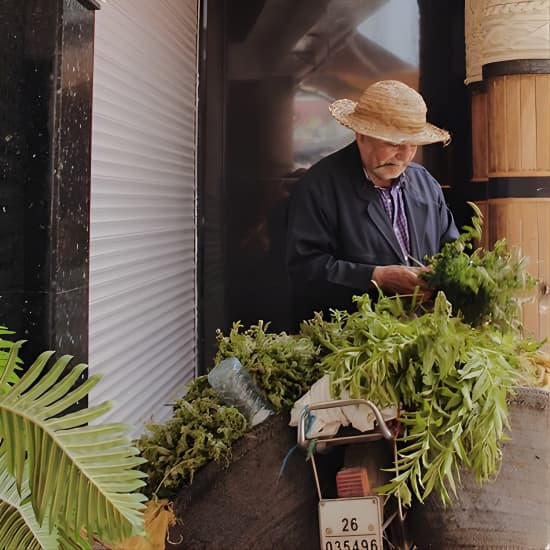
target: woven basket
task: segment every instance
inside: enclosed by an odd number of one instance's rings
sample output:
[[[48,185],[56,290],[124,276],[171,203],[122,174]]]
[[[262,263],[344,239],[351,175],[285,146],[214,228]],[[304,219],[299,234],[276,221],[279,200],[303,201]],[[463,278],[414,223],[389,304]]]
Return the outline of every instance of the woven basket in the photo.
[[[495,481],[479,486],[471,474],[464,472],[456,503],[443,508],[439,496],[432,493],[424,505],[417,505],[410,512],[407,522],[419,550],[457,550],[468,549],[499,550],[544,550],[550,547],[550,391],[521,387],[516,389],[517,395],[510,401],[511,439],[503,445],[503,461],[501,469]]]

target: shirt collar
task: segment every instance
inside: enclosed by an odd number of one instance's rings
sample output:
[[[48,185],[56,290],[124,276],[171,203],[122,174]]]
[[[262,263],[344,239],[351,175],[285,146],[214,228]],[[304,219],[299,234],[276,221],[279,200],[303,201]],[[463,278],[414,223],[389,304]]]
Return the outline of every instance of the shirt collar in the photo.
[[[397,190],[405,186],[408,180],[407,174],[406,173],[406,169],[392,184],[392,185],[386,188],[380,187],[375,185],[373,181],[369,178],[368,173],[365,167],[363,165],[363,171],[366,178],[369,183],[371,183],[374,188],[382,191],[387,190],[391,190],[395,188]]]

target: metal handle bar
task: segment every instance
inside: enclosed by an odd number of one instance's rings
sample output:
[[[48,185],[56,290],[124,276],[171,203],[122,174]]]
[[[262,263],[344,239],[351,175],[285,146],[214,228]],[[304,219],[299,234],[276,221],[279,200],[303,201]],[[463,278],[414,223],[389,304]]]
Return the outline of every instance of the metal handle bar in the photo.
[[[310,411],[343,407],[353,405],[366,405],[370,407],[377,421],[377,426],[379,433],[374,436],[377,438],[383,437],[388,440],[392,440],[393,436],[377,406],[369,400],[361,399],[350,399],[346,400],[337,400],[313,403],[304,407],[301,413],[297,429],[297,435],[298,445],[307,449],[310,439],[305,432],[306,419],[309,415]],[[334,438],[324,438],[321,436],[317,438],[327,443],[331,442],[346,443],[354,441],[358,442],[359,440],[372,439],[372,434],[368,436],[360,434],[353,436]]]

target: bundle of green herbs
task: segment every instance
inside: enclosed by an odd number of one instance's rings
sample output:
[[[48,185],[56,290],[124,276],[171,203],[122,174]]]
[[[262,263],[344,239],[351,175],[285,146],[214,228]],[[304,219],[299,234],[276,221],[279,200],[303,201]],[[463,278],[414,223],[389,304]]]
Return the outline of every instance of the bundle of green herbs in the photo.
[[[185,397],[175,402],[173,406],[174,415],[163,424],[151,424],[147,426],[149,432],[143,435],[136,443],[146,461],[142,468],[147,474],[147,486],[144,491],[147,495],[171,496],[179,489],[192,481],[195,474],[199,469],[212,460],[228,464],[231,456],[231,444],[243,435],[247,429],[247,420],[236,408],[225,406],[208,383],[207,376],[198,377],[189,387]]]
[[[519,330],[521,327],[519,319],[519,291],[534,287],[535,281],[525,270],[524,259],[520,257],[517,248],[509,249],[504,239],[498,240],[491,250],[473,247],[481,240],[483,217],[478,207],[473,203],[469,203],[475,213],[471,226],[464,226],[460,235],[455,241],[445,244],[440,252],[427,260],[432,269],[420,274],[430,288],[443,291],[452,305],[454,314],[462,317],[466,323],[477,326],[487,322],[497,325],[503,330]]]
[[[319,361],[322,350],[312,339],[302,334],[268,333],[269,324],[260,321],[243,331],[241,323],[234,323],[228,336],[224,336],[221,331],[217,331],[218,350],[215,359],[215,364],[228,357],[236,357],[250,373],[266,399],[272,404],[277,412],[289,408],[324,374]]]

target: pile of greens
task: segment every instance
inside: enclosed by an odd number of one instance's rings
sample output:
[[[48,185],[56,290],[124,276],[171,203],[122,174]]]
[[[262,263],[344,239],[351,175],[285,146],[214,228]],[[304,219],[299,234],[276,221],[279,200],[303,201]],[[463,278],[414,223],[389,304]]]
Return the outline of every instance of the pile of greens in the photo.
[[[234,323],[228,336],[224,336],[221,331],[217,331],[218,351],[215,358],[215,364],[228,357],[236,357],[248,370],[265,397],[278,412],[293,405],[324,373],[319,362],[320,355],[323,351],[312,339],[301,334],[291,335],[284,332],[278,333],[268,333],[269,323],[260,322],[243,331],[241,323]]]
[[[322,359],[323,367],[330,373],[333,396],[337,397],[345,388],[352,398],[370,399],[381,407],[399,403],[403,410],[400,420],[406,430],[398,441],[400,450],[392,481],[380,489],[384,495],[399,495],[405,505],[410,505],[413,493],[422,501],[435,489],[444,501],[450,501],[449,489],[455,493],[455,482],[462,466],[471,469],[479,482],[485,481],[498,472],[501,459],[501,445],[508,422],[507,398],[515,385],[530,382],[522,372],[521,358],[535,353],[540,344],[517,338],[512,332],[502,332],[491,324],[475,328],[453,315],[451,305],[439,291],[432,310],[418,316],[418,305],[399,297],[382,297],[374,306],[367,295],[356,298],[357,312],[335,312],[329,322],[318,318],[306,324],[332,352]],[[331,334],[338,334],[337,346],[325,337]]]
[[[148,426],[149,433],[142,436],[136,443],[142,455],[148,462],[141,467],[148,475],[145,493],[149,495],[155,494],[159,496],[170,495],[193,480],[194,474],[203,466],[212,460],[229,463],[232,443],[243,435],[247,428],[247,420],[236,408],[225,406],[218,397],[215,391],[210,387],[206,375],[198,378],[190,385],[184,398],[173,403],[174,416],[164,424],[152,424]]]
[[[236,357],[251,374],[266,399],[279,411],[289,408],[324,374],[330,374],[333,394],[336,398],[344,388],[354,397],[368,398],[380,406],[399,404],[403,411],[401,420],[405,430],[399,440],[399,456],[391,482],[380,490],[387,495],[399,495],[405,504],[410,504],[413,494],[422,501],[435,489],[444,501],[449,501],[462,467],[472,469],[478,481],[485,481],[497,472],[501,461],[501,446],[508,423],[507,399],[516,385],[532,385],[536,371],[534,366],[540,344],[521,337],[517,292],[532,286],[533,280],[525,273],[523,261],[508,250],[505,241],[499,241],[492,250],[474,249],[474,243],[481,238],[481,213],[474,207],[476,215],[458,239],[428,261],[432,268],[423,275],[431,287],[438,290],[432,309],[417,303],[415,298],[381,297],[374,305],[367,295],[356,298],[357,311],[351,313],[334,309],[328,320],[320,314],[303,323],[298,335],[268,333],[269,324],[261,322],[246,329],[236,322],[227,336],[217,332],[218,348],[215,363],[229,357]],[[174,404],[174,417],[163,425],[149,426],[151,432],[137,442],[148,462],[146,466],[150,492],[174,492],[192,480],[195,471],[211,459],[229,461],[231,444],[247,430],[246,420],[236,409],[224,405],[203,376],[195,382],[185,397]]]
[[[183,399],[174,402],[174,416],[164,424],[152,424],[146,427],[150,430],[135,443],[149,462],[142,467],[148,475],[147,493],[162,496],[170,496],[191,481],[198,470],[211,460],[228,464],[231,456],[231,444],[248,430],[246,418],[234,407],[225,405],[208,383],[207,376],[194,380]],[[305,393],[322,374],[319,361],[320,348],[309,339],[299,335],[289,335],[283,332],[277,334],[267,332],[269,324],[260,322],[244,331],[239,323],[234,324],[227,337],[218,331],[218,350],[215,360],[215,364],[228,357],[236,357],[250,373],[266,399],[279,411],[291,407],[298,398]]]

